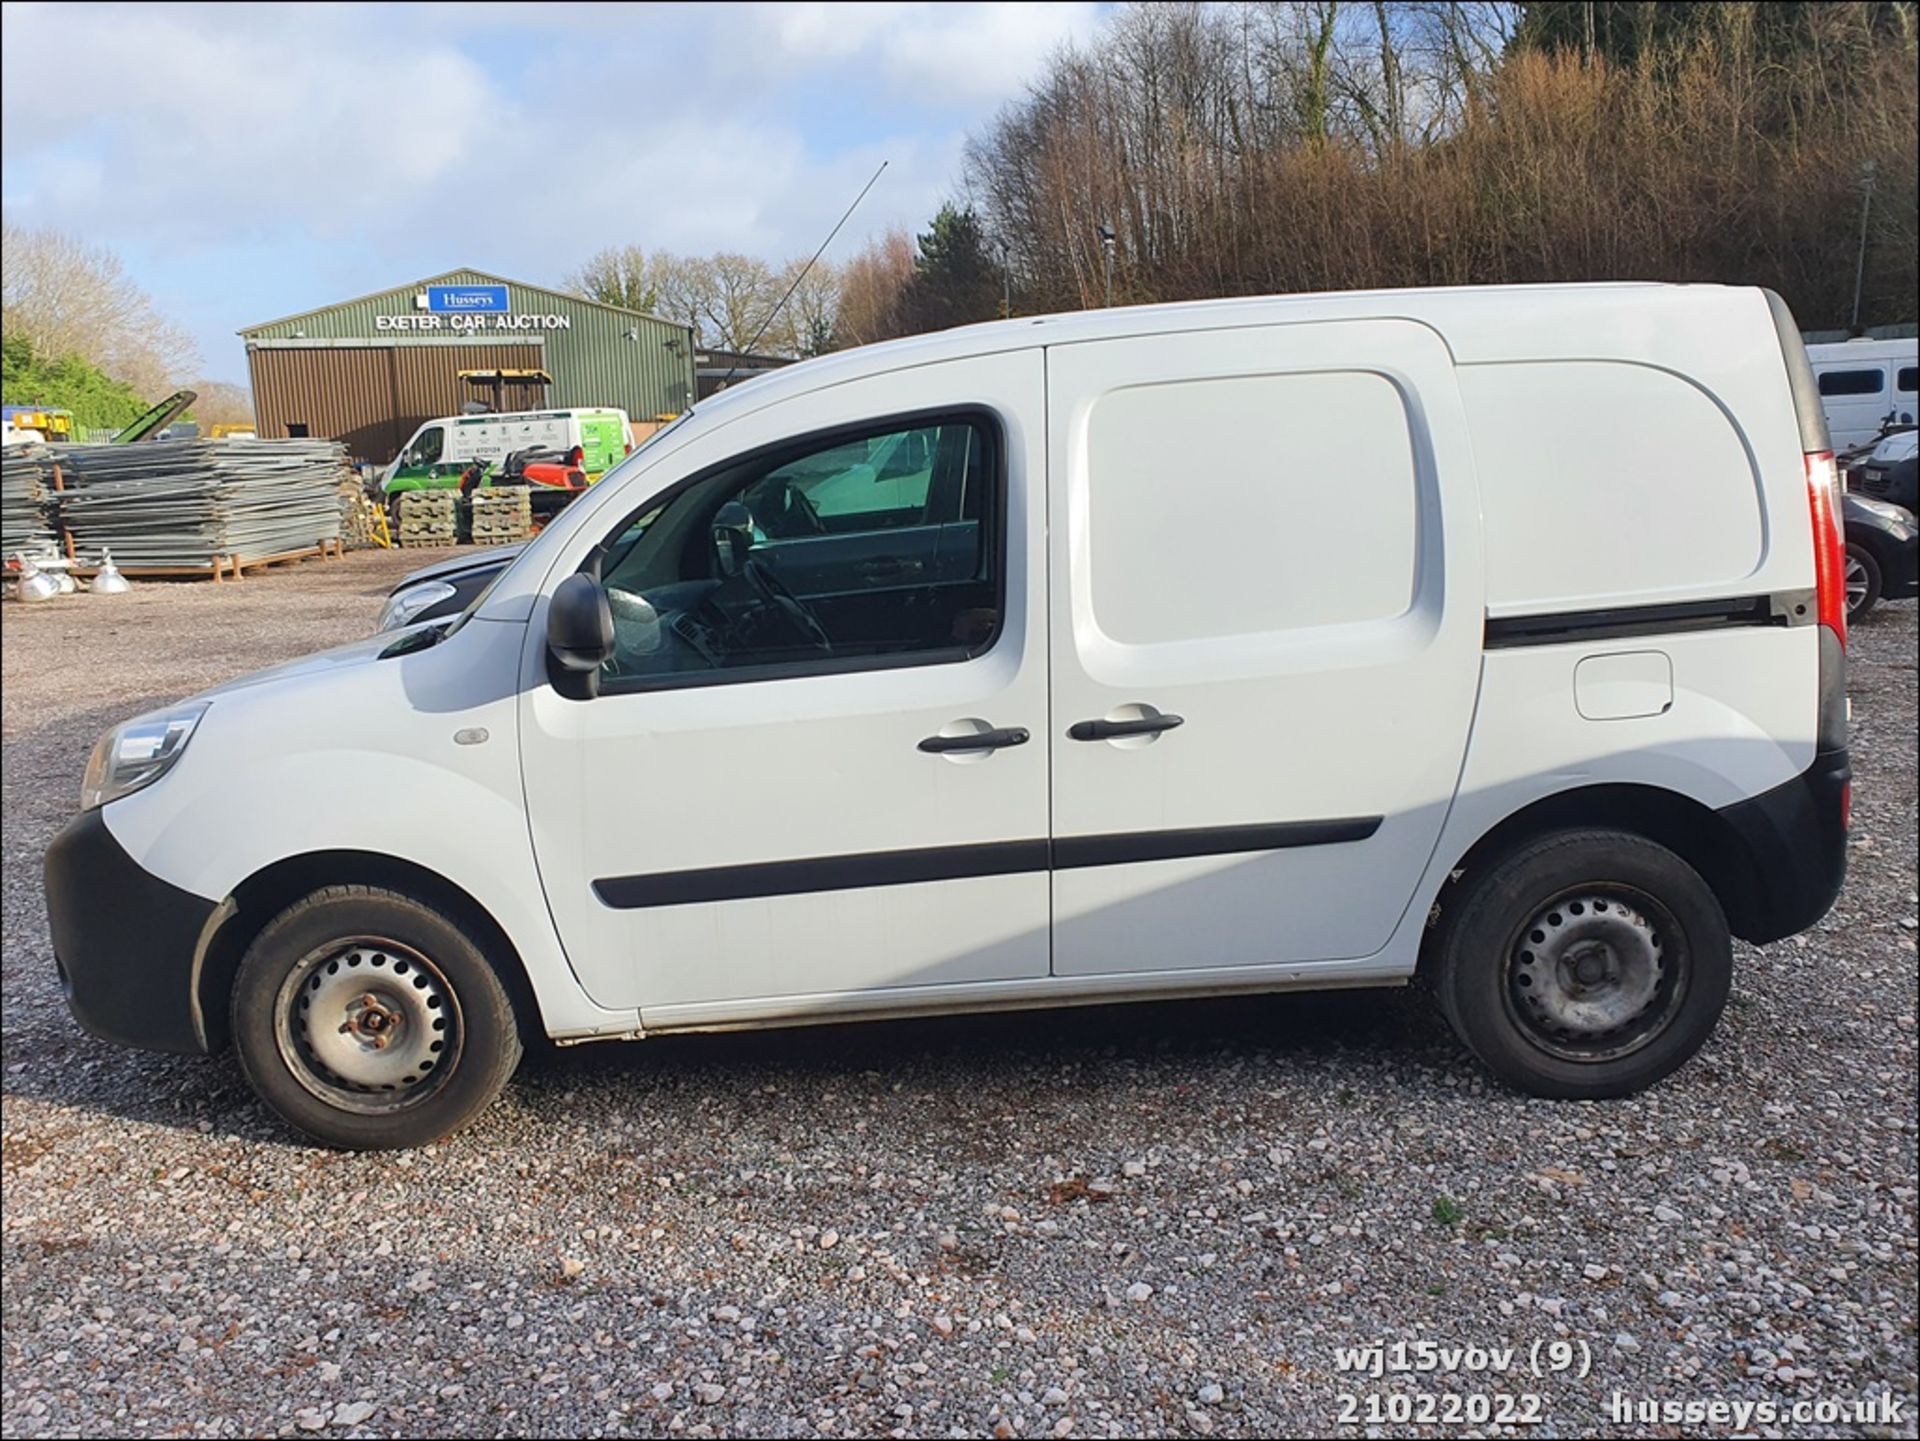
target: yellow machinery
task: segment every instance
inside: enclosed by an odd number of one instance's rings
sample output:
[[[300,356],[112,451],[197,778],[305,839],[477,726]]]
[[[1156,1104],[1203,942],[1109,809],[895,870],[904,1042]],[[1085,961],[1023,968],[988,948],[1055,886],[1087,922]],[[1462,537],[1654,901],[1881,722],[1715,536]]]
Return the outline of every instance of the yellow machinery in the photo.
[[[47,407],[32,407],[8,406],[5,411],[8,422],[18,431],[33,432],[48,442],[64,443],[74,441],[74,419],[70,411]]]

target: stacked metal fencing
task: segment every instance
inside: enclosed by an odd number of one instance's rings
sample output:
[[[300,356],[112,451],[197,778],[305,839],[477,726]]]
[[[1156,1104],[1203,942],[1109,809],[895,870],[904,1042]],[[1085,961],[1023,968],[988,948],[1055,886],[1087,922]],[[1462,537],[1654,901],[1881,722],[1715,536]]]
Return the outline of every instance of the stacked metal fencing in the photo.
[[[36,442],[6,447],[0,454],[0,558],[9,561],[17,554],[42,555],[57,549],[57,518],[55,514],[52,469],[52,452],[47,445]]]
[[[341,529],[340,485],[351,477],[343,444],[324,440],[183,439],[116,445],[63,446],[58,452],[65,488],[58,498],[60,516],[80,560],[93,563],[108,548],[123,569],[211,570],[218,558],[241,563],[296,553],[339,541]]]

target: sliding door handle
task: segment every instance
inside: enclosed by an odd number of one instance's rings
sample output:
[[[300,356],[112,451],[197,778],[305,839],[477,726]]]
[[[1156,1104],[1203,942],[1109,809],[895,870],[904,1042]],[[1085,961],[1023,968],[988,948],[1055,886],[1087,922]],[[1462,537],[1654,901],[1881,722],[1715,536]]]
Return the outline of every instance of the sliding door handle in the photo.
[[[1126,736],[1154,734],[1176,728],[1184,723],[1184,717],[1175,714],[1162,713],[1154,715],[1122,720],[1085,720],[1073,724],[1066,734],[1075,741],[1094,741]]]
[[[918,743],[919,751],[936,754],[966,751],[993,750],[1026,744],[1031,739],[1029,730],[1020,726],[959,735],[937,735],[926,738]]]

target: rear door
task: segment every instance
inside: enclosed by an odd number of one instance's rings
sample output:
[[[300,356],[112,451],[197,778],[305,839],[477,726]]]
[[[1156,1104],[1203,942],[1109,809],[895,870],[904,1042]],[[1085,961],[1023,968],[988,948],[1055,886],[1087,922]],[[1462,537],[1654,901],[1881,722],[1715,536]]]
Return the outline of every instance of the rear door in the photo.
[[[1446,343],[1413,321],[1373,320],[1241,328],[1059,346],[1048,350],[1054,973],[1063,976],[1363,958],[1383,947],[1412,897],[1454,793],[1477,695],[1483,607],[1478,516],[1466,425]]]

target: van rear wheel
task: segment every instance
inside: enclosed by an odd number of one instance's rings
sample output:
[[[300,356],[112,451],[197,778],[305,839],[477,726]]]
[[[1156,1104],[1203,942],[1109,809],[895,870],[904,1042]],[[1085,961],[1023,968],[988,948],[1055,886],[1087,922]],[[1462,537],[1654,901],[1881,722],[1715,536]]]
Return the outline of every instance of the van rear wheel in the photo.
[[[521,1048],[511,1001],[482,948],[453,918],[411,897],[377,888],[344,885],[315,892],[275,917],[256,938],[241,962],[231,1000],[232,1031],[243,1069],[259,1096],[289,1125],[328,1144],[351,1149],[405,1148],[433,1141],[467,1124],[496,1097],[518,1064]]]
[[[1722,907],[1703,879],[1679,855],[1641,836],[1609,830],[1572,830],[1543,835],[1463,879],[1460,894],[1443,906],[1434,980],[1440,1006],[1459,1038],[1499,1077],[1521,1090],[1545,1097],[1598,1099],[1632,1094],[1663,1079],[1691,1058],[1710,1035],[1726,1002],[1731,976],[1731,938]]]

